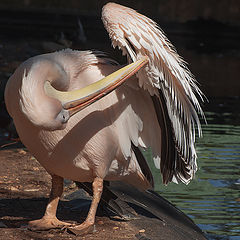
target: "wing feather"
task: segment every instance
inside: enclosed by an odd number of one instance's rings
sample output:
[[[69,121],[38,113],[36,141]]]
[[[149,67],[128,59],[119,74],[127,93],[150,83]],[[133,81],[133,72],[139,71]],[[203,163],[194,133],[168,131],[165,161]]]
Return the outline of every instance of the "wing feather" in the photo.
[[[196,157],[196,153],[194,145],[195,139],[195,128],[199,129],[197,134],[201,135],[201,127],[197,112],[204,116],[196,95],[199,95],[202,101],[202,94],[197,85],[193,76],[187,67],[185,62],[177,53],[174,47],[165,36],[163,32],[155,22],[147,17],[138,13],[134,10],[114,3],[108,3],[103,7],[102,18],[105,27],[108,32],[114,46],[119,46],[122,50],[127,52],[129,61],[135,61],[142,56],[147,55],[150,63],[140,70],[137,74],[140,86],[149,91],[152,96],[155,96],[153,101],[158,119],[164,134],[162,134],[162,149],[161,158],[161,170],[163,177],[164,183],[174,180],[180,181],[187,183],[192,179],[197,169]],[[156,101],[160,102],[157,105]]]

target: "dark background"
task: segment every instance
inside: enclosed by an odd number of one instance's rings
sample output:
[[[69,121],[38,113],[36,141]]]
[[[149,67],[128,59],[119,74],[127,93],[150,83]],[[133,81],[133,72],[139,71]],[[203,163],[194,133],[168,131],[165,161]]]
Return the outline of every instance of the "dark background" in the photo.
[[[239,77],[240,61],[240,0],[235,0],[131,0],[127,1],[114,1],[133,8],[155,20],[160,25],[179,52],[189,64],[189,67],[200,83],[200,87],[208,97],[233,97],[240,96],[240,81]],[[46,1],[36,0],[11,0],[13,1],[1,0],[0,5],[0,77],[3,83],[12,72],[18,63],[33,55],[56,50],[57,47],[49,47],[48,41],[59,44],[59,40],[63,34],[65,39],[71,44],[62,44],[66,47],[70,47],[76,49],[97,49],[109,52],[119,60],[119,53],[113,52],[108,36],[102,25],[100,17],[102,5],[110,1],[104,0],[66,0],[50,0]],[[16,54],[9,58],[15,58],[16,63],[9,69],[7,74],[1,74],[1,63],[5,64],[4,61],[10,57],[5,55],[14,54],[15,50],[11,51],[5,47],[9,43],[18,46],[22,40],[28,43],[18,48],[25,48],[25,52],[21,54]],[[87,41],[80,42],[77,35],[79,18],[83,26]],[[38,51],[31,50],[31,48],[36,48],[36,40],[41,41],[44,46],[38,47]]]
[[[240,26],[240,4],[239,0],[163,0],[130,0],[124,1],[111,1],[112,2],[116,2],[135,9],[153,18],[157,17],[159,20],[167,22],[184,22],[200,18],[208,20],[211,19],[223,23]],[[62,0],[50,0],[46,1],[40,0],[0,0],[0,9],[16,10],[39,11],[58,12],[74,14],[100,15],[101,9],[104,4],[110,1],[104,0]]]

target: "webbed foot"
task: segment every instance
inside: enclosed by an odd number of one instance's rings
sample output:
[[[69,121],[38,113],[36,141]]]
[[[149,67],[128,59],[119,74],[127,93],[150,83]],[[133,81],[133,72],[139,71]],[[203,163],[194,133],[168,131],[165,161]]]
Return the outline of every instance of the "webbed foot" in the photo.
[[[71,225],[73,225],[72,224],[58,220],[56,217],[44,217],[38,220],[30,221],[28,225],[30,230],[35,231],[47,230],[56,228],[60,228],[67,227]]]
[[[84,235],[88,233],[91,233],[95,231],[95,227],[94,223],[93,223],[86,221],[82,223],[83,224],[67,227],[67,228],[70,232],[76,235]]]

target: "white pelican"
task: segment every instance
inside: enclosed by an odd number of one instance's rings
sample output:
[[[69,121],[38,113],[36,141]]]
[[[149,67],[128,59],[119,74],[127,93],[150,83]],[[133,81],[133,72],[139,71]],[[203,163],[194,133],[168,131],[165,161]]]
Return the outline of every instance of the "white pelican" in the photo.
[[[201,129],[197,112],[203,113],[195,94],[201,95],[193,77],[183,61],[155,22],[131,9],[114,3],[108,3],[103,7],[102,19],[112,41],[113,47],[117,46],[127,55],[128,61],[133,63],[122,69],[117,63],[99,52],[66,50],[34,57],[21,64],[10,78],[5,91],[5,97],[7,108],[14,121],[18,134],[25,145],[52,177],[52,188],[49,201],[43,218],[29,223],[32,229],[47,229],[66,226],[76,233],[84,233],[94,224],[96,210],[101,196],[103,185],[103,180],[122,180],[144,190],[152,186],[152,176],[146,162],[138,159],[135,153],[139,147],[147,148],[151,147],[156,168],[160,169],[164,183],[181,181],[187,184],[193,177],[197,169],[195,146],[195,127],[201,135]],[[60,221],[56,218],[56,209],[63,190],[63,178],[69,179],[80,182],[93,182],[93,200],[86,220],[80,225],[71,226],[67,223]],[[134,74],[138,73],[122,85],[117,88],[115,87]],[[120,70],[106,78],[111,73]],[[103,95],[112,90],[107,96]]]

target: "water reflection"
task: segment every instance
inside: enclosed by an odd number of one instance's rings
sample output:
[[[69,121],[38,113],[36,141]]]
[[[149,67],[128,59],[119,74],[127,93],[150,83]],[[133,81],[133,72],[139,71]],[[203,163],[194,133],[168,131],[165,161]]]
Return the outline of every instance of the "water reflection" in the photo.
[[[198,161],[199,169],[195,179],[187,186],[181,184],[177,185],[172,183],[165,187],[158,182],[155,189],[190,216],[201,229],[206,232],[209,239],[240,239],[240,149],[240,111],[230,112],[221,112],[222,107],[221,104],[215,104],[215,112],[207,111],[206,116],[208,121],[208,125],[203,126],[203,131],[204,137],[197,142]],[[238,108],[239,102],[237,98],[235,104]]]

